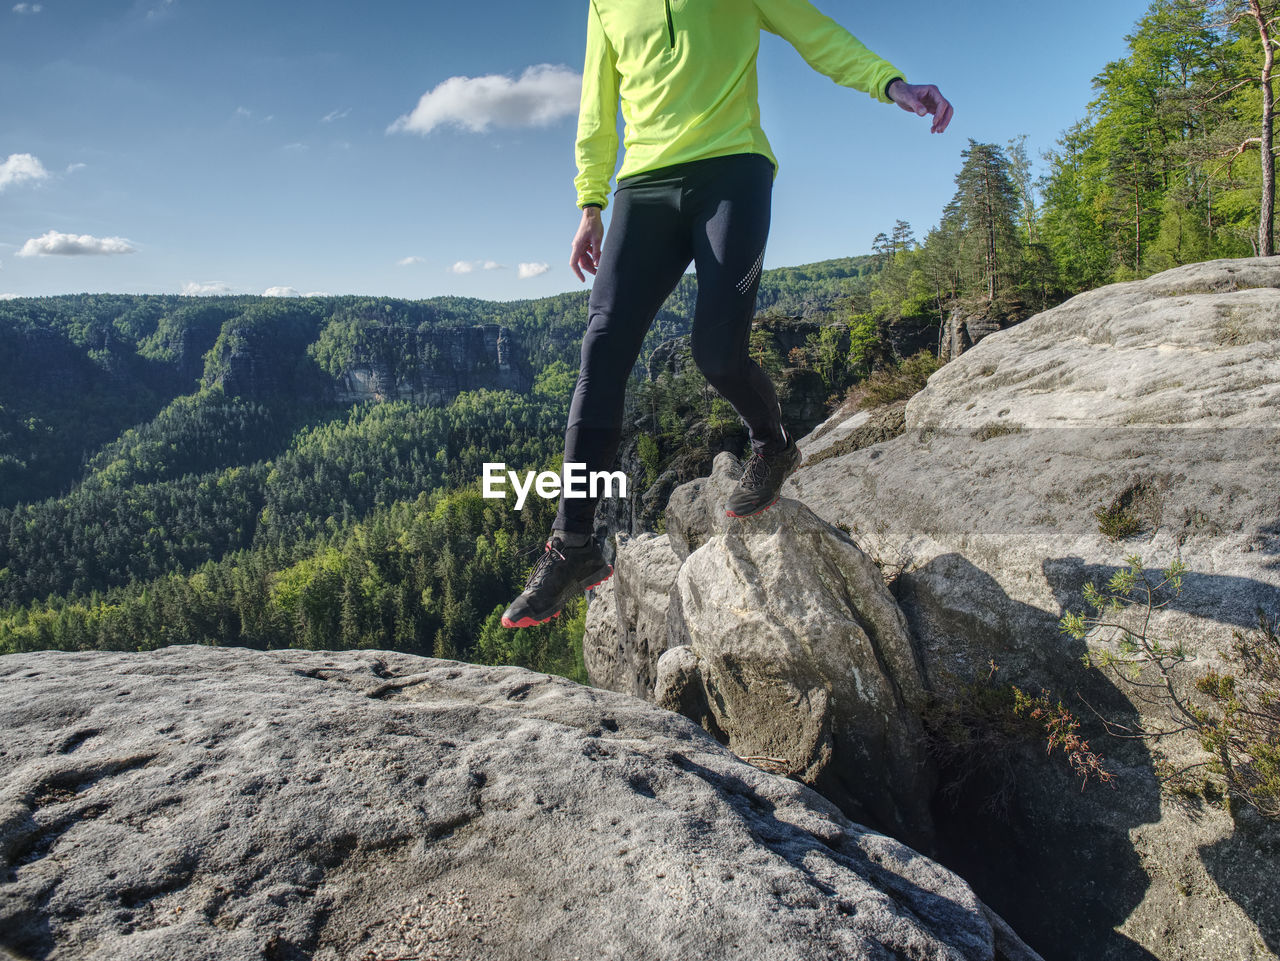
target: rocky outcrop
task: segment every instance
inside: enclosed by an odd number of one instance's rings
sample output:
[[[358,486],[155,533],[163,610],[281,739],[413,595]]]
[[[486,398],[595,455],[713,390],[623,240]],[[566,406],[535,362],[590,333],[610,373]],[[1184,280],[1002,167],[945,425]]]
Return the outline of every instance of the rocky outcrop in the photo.
[[[1093,716],[1075,692],[1113,718],[1160,722],[1159,708],[1128,704],[1113,685],[1080,666],[1084,649],[1057,629],[1062,613],[1086,609],[1081,588],[1090,579],[1101,586],[1136,553],[1152,575],[1175,558],[1188,567],[1181,596],[1155,615],[1151,630],[1189,646],[1188,682],[1231,644],[1233,631],[1256,625],[1256,608],[1280,612],[1280,258],[1198,264],[1084,294],[1021,324],[989,335],[936,373],[907,407],[901,436],[805,464],[793,479],[795,493],[821,518],[850,530],[855,541],[896,578],[894,591],[911,626],[928,684],[945,696],[999,665],[999,678],[1033,692],[1047,686],[1087,720]],[[1010,755],[1008,810],[994,817],[976,795],[939,806],[940,855],[967,875],[1049,958],[1090,956],[1241,959],[1273,956],[1280,947],[1280,896],[1271,880],[1280,861],[1277,829],[1200,800],[1191,810],[1160,792],[1148,746],[1097,736],[1092,743],[1122,771],[1117,789],[1074,789],[1033,758]],[[862,425],[827,430],[805,451],[835,448]],[[1097,513],[1124,514],[1131,533],[1112,539]],[[1165,743],[1174,761],[1203,761],[1195,743]]]
[[[1232,629],[1253,624],[1255,608],[1280,609],[1280,485],[1280,431],[1275,413],[1280,409],[1280,289],[1280,258],[1261,262],[1216,262],[1181,268],[1143,281],[1099,289],[989,338],[936,373],[906,407],[904,433],[890,441],[803,467],[794,478],[797,494],[831,524],[845,524],[874,558],[907,566],[902,585],[926,663],[969,659],[981,666],[992,653],[1014,674],[1058,680],[1046,650],[1067,654],[1056,623],[1063,610],[1082,608],[1081,585],[1121,566],[1135,552],[1156,567],[1179,556],[1191,570],[1181,600],[1157,619],[1157,629],[1189,634],[1207,657],[1229,643]],[[1101,530],[1095,510],[1123,509],[1132,515],[1137,533],[1117,541]],[[968,659],[956,647],[961,637],[975,641]],[[843,428],[825,432],[823,443],[839,443]]]
[[[647,377],[651,381],[656,381],[663,372],[678,376],[693,367],[688,335],[667,339],[658,344],[651,353],[646,364]]]
[[[13,655],[0,659],[5,740],[0,756],[0,947],[31,957],[93,961],[315,958],[319,961],[404,959],[778,959],[910,958],[1033,961],[1037,957],[951,873],[896,841],[857,826],[808,788],[744,764],[687,721],[637,700],[514,668],[485,668],[379,652],[324,653],[169,647],[158,652]]]
[[[316,336],[317,318],[290,304],[274,312],[272,304],[249,309],[225,321],[214,345],[204,357],[203,386],[218,386],[228,395],[264,400],[287,394],[297,398],[319,398],[325,377],[312,358],[307,355],[307,346]]]
[[[595,686],[652,700],[660,656],[673,644],[668,634],[667,615],[671,591],[682,561],[671,549],[665,537],[652,533],[644,533],[634,537],[620,532],[616,538],[613,579],[616,589],[601,587],[593,596],[587,615],[592,620],[591,643],[584,645],[584,658],[589,677]]]
[[[918,717],[925,693],[905,623],[878,570],[843,534],[822,522],[801,504],[786,499],[758,518],[743,521],[726,517],[722,507],[742,468],[734,456],[722,452],[710,477],[678,488],[667,505],[667,534],[620,541],[614,577],[602,587],[590,608],[584,649],[592,682],[649,697],[702,723],[735,751],[814,786],[853,815],[925,844],[931,835],[926,801],[933,790]]]
[[[784,488],[783,509],[791,496],[859,547],[880,569],[907,624],[931,711],[968,710],[973,693],[1012,684],[1033,695],[1046,688],[1086,722],[1085,732],[1117,777],[1113,785],[1088,787],[1037,743],[1006,740],[983,756],[935,753],[947,789],[931,803],[937,856],[966,877],[1045,957],[1239,961],[1275,957],[1280,949],[1280,828],[1238,805],[1230,814],[1207,793],[1177,797],[1162,791],[1150,744],[1107,737],[1092,711],[1126,723],[1159,723],[1161,713],[1080,662],[1087,649],[1058,630],[1063,613],[1085,610],[1084,583],[1103,584],[1136,553],[1151,575],[1176,558],[1187,566],[1182,593],[1152,618],[1152,632],[1189,647],[1185,686],[1255,621],[1257,608],[1280,613],[1280,258],[1200,264],[1091,292],[1015,326],[988,334],[939,371],[905,408],[841,413],[800,442],[807,460]],[[655,683],[663,701],[725,738],[724,705],[704,692],[707,670],[695,644],[678,645],[685,601],[705,591],[723,610],[707,617],[712,644],[730,646],[739,621],[772,617],[775,595],[758,589],[765,563],[742,528],[752,567],[732,548],[718,544],[717,563],[694,568],[688,562],[717,538],[713,497],[686,524],[678,493],[668,510],[670,543],[685,560],[667,600],[651,581],[624,568],[612,587],[638,613],[612,635],[615,661],[646,657],[665,644]],[[772,564],[793,566],[775,583],[837,581],[827,548],[796,548],[795,512],[780,521]],[[825,684],[815,673],[785,710],[792,744],[818,742]],[[832,631],[807,623],[773,646],[777,663],[793,664],[791,649],[826,642]],[[1174,764],[1204,761],[1194,737],[1160,742]],[[775,736],[775,718],[759,712],[760,737]],[[601,603],[600,621],[589,615],[589,641],[610,611]],[[844,578],[852,561],[836,562]],[[1102,524],[1120,515],[1125,527]]]
[[[956,310],[948,316],[938,344],[938,356],[944,362],[951,360],[970,349],[988,335],[1012,325],[1012,319],[989,316],[987,313]]]
[[[510,329],[496,324],[438,327],[425,324],[416,329],[388,324],[361,329],[361,344],[352,360],[338,375],[333,396],[342,403],[404,399],[431,405],[445,404],[464,391],[486,388],[526,393],[532,385],[532,372]]]

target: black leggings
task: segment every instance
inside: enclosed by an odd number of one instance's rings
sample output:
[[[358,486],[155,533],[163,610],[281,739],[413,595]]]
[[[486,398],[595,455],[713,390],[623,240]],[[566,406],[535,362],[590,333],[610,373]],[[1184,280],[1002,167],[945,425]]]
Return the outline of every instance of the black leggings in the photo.
[[[614,197],[615,207],[589,301],[589,323],[582,342],[580,369],[566,427],[564,462],[585,464],[585,472],[612,470],[620,441],[626,384],[652,321],[692,260],[696,266],[698,293],[691,336],[693,360],[711,385],[730,402],[749,429],[753,450],[762,454],[775,451],[784,444],[778,399],[771,380],[748,355],[748,344],[769,225],[773,167],[767,158],[754,154],[741,154],[681,164],[619,180]],[[592,533],[597,498],[562,498],[554,527],[576,533]]]

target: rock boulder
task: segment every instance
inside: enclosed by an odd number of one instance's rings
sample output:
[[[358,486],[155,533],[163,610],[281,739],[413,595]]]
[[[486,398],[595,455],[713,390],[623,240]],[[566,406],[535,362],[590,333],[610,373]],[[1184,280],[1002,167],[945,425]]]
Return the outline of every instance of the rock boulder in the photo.
[[[592,682],[645,695],[700,722],[737,752],[816,787],[846,811],[923,845],[931,837],[927,805],[933,786],[919,719],[924,699],[923,682],[904,619],[875,565],[843,534],[788,497],[754,519],[728,518],[722,507],[742,468],[732,454],[719,454],[711,476],[680,487],[666,508],[668,534],[623,542],[613,578],[603,586],[589,612],[584,646]]]
[[[389,959],[783,959],[911,958],[1031,961],[1036,958],[957,876],[897,842],[853,824],[813,791],[740,762],[687,720],[636,699],[513,668],[486,668],[373,651],[335,653],[171,647],[151,653],[28,654],[0,657],[0,720],[6,735],[0,750],[0,955],[91,961],[274,959],[385,961]]]

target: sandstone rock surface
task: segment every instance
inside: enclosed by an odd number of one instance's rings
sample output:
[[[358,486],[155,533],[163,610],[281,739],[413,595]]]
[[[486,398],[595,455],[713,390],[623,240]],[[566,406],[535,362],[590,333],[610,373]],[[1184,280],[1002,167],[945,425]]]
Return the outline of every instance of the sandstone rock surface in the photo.
[[[27,957],[95,961],[142,959],[628,959],[1035,959],[960,878],[899,843],[854,825],[810,789],[744,764],[687,721],[632,698],[513,668],[484,668],[381,652],[273,652],[187,647],[147,653],[28,654],[0,657],[0,720],[7,735],[0,747],[0,947]]]
[[[584,658],[589,677],[596,686],[652,700],[659,658],[671,645],[666,622],[670,592],[680,567],[680,559],[671,551],[666,538],[652,533],[632,537],[618,533],[613,578],[596,590],[587,612],[593,623],[592,643],[584,645]],[[626,585],[621,589],[605,588],[611,583]]]
[[[896,438],[803,465],[791,481],[795,495],[827,522],[848,526],[856,543],[896,578],[893,589],[912,628],[928,685],[943,694],[999,665],[999,678],[1033,691],[1047,685],[1088,719],[1076,690],[1101,705],[1109,696],[1079,665],[1085,647],[1058,631],[1063,612],[1084,610],[1083,584],[1102,584],[1135,553],[1152,576],[1175,558],[1188,567],[1183,593],[1154,617],[1153,632],[1185,642],[1194,654],[1187,680],[1229,648],[1234,631],[1255,626],[1257,608],[1280,613],[1280,258],[1202,263],[1086,293],[1009,329],[992,333],[937,372],[907,406],[904,432]],[[1018,789],[1006,818],[966,809],[939,830],[956,843],[944,852],[1047,957],[1132,951],[1134,957],[1235,959],[1275,957],[1280,948],[1280,893],[1272,880],[1280,863],[1280,837],[1274,826],[1235,820],[1208,803],[1186,809],[1161,796],[1147,747],[1095,739],[1094,748],[1113,758],[1122,774],[1118,789],[1080,793],[1016,759]],[[1136,530],[1116,540],[1102,531],[1096,511],[1126,514]],[[830,451],[855,429],[829,425],[801,450]],[[1113,926],[1125,942],[1081,944],[1081,933]],[[1197,745],[1165,743],[1177,761],[1195,761]],[[1112,689],[1106,712],[1129,721],[1128,708]]]
[[[875,565],[841,532],[821,521],[800,503],[786,498],[754,519],[727,518],[722,507],[742,467],[730,453],[719,454],[711,476],[679,487],[667,505],[668,534],[621,541],[614,578],[603,586],[589,612],[584,650],[593,683],[641,694],[701,722],[741,756],[755,758],[818,789],[850,813],[921,845],[931,837],[928,802],[933,786],[919,719],[926,691],[904,619]]]

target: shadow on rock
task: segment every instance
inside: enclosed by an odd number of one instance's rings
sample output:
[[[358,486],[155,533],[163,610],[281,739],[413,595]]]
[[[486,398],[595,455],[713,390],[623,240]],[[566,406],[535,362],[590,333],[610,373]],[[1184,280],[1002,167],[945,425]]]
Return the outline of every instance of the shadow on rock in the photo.
[[[1182,590],[1176,597],[1167,589],[1162,596],[1168,610],[1210,619],[1226,626],[1248,629],[1257,626],[1257,610],[1280,611],[1280,587],[1256,579],[1232,575],[1209,574],[1189,569],[1183,576]],[[1042,563],[1042,570],[1063,613],[1089,610],[1083,595],[1084,584],[1091,582],[1102,591],[1112,576],[1125,568],[1113,565],[1087,563],[1077,556],[1047,559]],[[1162,580],[1161,567],[1144,565],[1143,574],[1153,586]]]
[[[974,912],[957,909],[966,899],[949,885],[938,891],[936,878],[927,879],[934,889],[915,882],[914,873],[930,864],[928,858],[888,837],[853,824],[848,831],[822,838],[795,830],[795,826],[775,816],[773,805],[739,777],[712,770],[678,754],[671,759],[682,769],[705,780],[738,811],[746,823],[753,823],[753,833],[786,861],[816,889],[834,900],[839,914],[858,914],[871,908],[867,904],[849,903],[831,883],[829,873],[813,869],[830,857],[866,877],[897,900],[900,910],[946,931],[948,944],[965,958],[986,952],[987,932],[974,930],[973,914],[984,915],[991,924],[992,954],[995,961],[1044,961],[1002,917],[991,915],[991,909],[980,903]],[[833,816],[838,809],[832,803],[828,809]],[[778,891],[785,904],[788,892]]]
[[[1103,713],[1128,709],[1116,690],[1085,670],[1079,659],[1085,646],[1059,635],[1055,619],[1040,609],[1012,600],[993,578],[957,554],[947,554],[899,578],[894,588],[916,638],[921,638],[922,660],[943,712],[973,702],[964,730],[946,736],[983,744],[977,752],[968,744],[936,746],[942,786],[933,803],[938,859],[957,872],[1048,961],[1074,961],[1081,958],[1139,961],[1156,957],[1117,930],[1143,900],[1151,883],[1129,834],[1134,827],[1161,819],[1160,797],[1150,754],[1141,742],[1117,742],[1085,722],[1081,733],[1100,747],[1109,767],[1121,769],[1114,785],[1089,784],[1086,791],[1061,756],[1046,757],[1042,733],[990,735],[1011,719],[1001,715],[1003,701],[991,696],[1012,683],[1033,697],[1048,687],[1055,702],[1081,690]],[[932,602],[940,581],[965,586],[965,608],[945,608]],[[990,677],[992,660],[999,670]]]
[[[1252,809],[1244,806],[1236,815],[1236,829],[1231,835],[1213,844],[1200,847],[1200,857],[1207,871],[1223,892],[1227,894],[1257,926],[1267,949],[1274,954],[1280,954],[1280,887],[1274,883],[1274,875],[1264,866],[1276,864],[1280,857],[1280,824],[1266,821]],[[1259,883],[1259,876],[1273,878],[1272,883]]]

